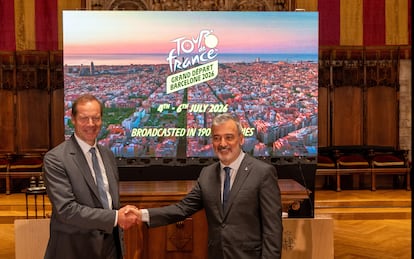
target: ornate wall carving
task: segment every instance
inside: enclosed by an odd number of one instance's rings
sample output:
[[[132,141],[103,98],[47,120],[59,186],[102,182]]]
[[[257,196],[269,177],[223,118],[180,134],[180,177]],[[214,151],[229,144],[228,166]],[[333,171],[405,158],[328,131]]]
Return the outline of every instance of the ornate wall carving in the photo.
[[[326,87],[330,86],[335,87],[350,86],[359,87],[366,87],[385,86],[395,88],[397,91],[399,87],[399,79],[398,75],[400,56],[402,56],[404,51],[397,47],[369,49],[363,48],[340,48],[338,47],[331,49],[321,47],[319,54],[319,87]]]
[[[143,10],[162,11],[166,10],[173,11],[294,11],[296,8],[296,0],[260,0],[256,1],[246,0],[239,1],[235,0],[162,0],[86,0],[86,9],[113,10]]]
[[[11,90],[15,87],[14,81],[15,69],[15,53],[13,52],[0,52],[0,89]]]
[[[16,53],[16,86],[17,90],[31,89],[35,89],[48,90],[48,78],[49,60],[49,56],[48,52],[34,51],[24,51]]]

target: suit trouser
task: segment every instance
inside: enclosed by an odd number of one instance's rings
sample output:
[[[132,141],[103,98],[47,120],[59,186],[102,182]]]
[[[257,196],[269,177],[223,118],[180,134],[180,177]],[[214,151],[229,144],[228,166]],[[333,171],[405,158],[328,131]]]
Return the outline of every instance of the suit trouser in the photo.
[[[102,254],[104,257],[102,258],[109,259],[121,259],[122,257],[121,248],[118,239],[120,238],[114,238],[118,236],[118,232],[114,227],[114,230],[112,234],[105,234],[104,237],[104,244]]]

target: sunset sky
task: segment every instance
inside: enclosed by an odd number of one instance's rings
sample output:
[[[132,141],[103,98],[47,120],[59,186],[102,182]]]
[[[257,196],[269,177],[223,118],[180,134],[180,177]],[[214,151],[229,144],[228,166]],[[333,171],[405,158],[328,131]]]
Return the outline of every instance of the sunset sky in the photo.
[[[180,37],[192,38],[197,37],[200,31],[204,29],[212,30],[218,41],[217,49],[222,53],[318,53],[318,14],[314,12],[164,12],[142,11],[63,11],[63,27],[64,49],[65,55],[82,54],[128,54],[132,53],[139,54],[162,53],[166,54],[177,45],[171,41]]]

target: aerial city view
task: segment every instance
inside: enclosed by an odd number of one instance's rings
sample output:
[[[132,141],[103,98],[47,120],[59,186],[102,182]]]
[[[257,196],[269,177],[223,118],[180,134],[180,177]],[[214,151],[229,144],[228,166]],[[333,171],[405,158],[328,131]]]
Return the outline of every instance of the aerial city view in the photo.
[[[213,156],[208,129],[211,125],[211,121],[216,112],[211,110],[234,112],[239,116],[244,128],[253,129],[246,132],[245,151],[257,156],[306,156],[316,154],[317,136],[317,90],[317,62],[296,62],[290,63],[282,62],[227,63],[219,65],[219,75],[216,79],[170,94],[165,93],[165,78],[168,72],[166,65],[141,65],[119,66],[75,66],[65,67],[65,115],[67,136],[71,134],[70,121],[71,100],[83,93],[93,91],[105,104],[105,121],[100,143],[111,147],[115,155],[121,157],[147,156],[152,157],[176,157],[179,146],[183,145],[187,157],[198,157]],[[133,128],[154,128],[171,129],[171,133],[165,132],[140,132],[140,136],[132,137]],[[185,131],[172,133],[172,129],[184,129],[196,129],[196,132]],[[185,109],[177,110],[183,104],[188,104]]]
[[[311,42],[309,51],[302,45],[294,49],[295,44],[288,43],[284,49],[272,49],[274,45],[281,46],[287,43],[276,43],[281,37],[269,37],[269,31],[255,32],[257,38],[262,38],[260,43],[245,39],[239,41],[247,46],[238,47],[233,42],[236,36],[226,39],[230,29],[218,29],[206,22],[209,26],[204,27],[200,25],[185,36],[180,32],[174,32],[159,41],[165,47],[152,52],[158,45],[153,43],[151,51],[144,49],[145,43],[136,43],[143,47],[123,53],[116,48],[97,53],[86,43],[80,44],[82,37],[78,36],[79,29],[73,37],[75,44],[66,39],[64,57],[65,113],[65,135],[67,139],[74,131],[70,120],[72,103],[82,93],[94,93],[104,104],[103,126],[99,139],[100,144],[110,147],[116,157],[177,157],[181,158],[214,156],[210,138],[211,119],[218,113],[229,112],[237,115],[241,121],[245,138],[244,151],[258,157],[315,156],[317,152],[318,134],[318,68],[317,41],[314,36],[303,43]],[[303,18],[295,17],[299,21],[292,30],[303,25]],[[69,17],[78,22],[83,18],[77,14]],[[312,21],[317,25],[317,16],[311,16]],[[250,15],[261,22],[262,16]],[[106,44],[96,49],[109,48]],[[205,19],[213,19],[210,14]]]

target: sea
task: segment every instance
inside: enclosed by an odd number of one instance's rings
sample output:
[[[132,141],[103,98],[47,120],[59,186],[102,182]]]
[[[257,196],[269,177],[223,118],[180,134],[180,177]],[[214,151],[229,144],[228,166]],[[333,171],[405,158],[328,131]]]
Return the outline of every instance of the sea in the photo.
[[[64,64],[69,66],[74,65],[88,65],[92,62],[96,65],[141,65],[168,64],[167,58],[167,54],[64,54]],[[318,62],[318,53],[278,53],[272,54],[268,53],[246,54],[224,53],[219,53],[217,57],[220,63],[249,63],[261,61],[262,62],[281,62],[296,63],[301,61],[308,62]]]

